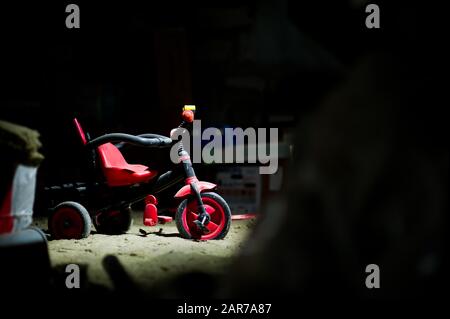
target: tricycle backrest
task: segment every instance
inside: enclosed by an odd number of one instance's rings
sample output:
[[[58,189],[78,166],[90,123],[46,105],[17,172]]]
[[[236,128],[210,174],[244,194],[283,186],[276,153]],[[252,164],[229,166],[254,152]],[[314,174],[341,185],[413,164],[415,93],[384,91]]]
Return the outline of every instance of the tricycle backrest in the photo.
[[[86,135],[85,134],[80,124],[76,118],[74,118],[73,121],[76,127],[78,133],[80,137],[83,144],[84,145],[88,144],[87,143]]]

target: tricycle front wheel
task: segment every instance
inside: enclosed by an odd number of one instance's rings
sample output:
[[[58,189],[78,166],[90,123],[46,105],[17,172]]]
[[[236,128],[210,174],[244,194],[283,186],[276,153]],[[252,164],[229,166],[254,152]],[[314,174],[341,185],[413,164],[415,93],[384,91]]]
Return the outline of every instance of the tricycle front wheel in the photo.
[[[177,210],[175,217],[177,227],[180,234],[183,238],[190,239],[206,240],[215,239],[223,239],[228,233],[231,223],[231,212],[229,207],[225,200],[221,196],[216,193],[210,192],[201,193],[202,200],[205,207],[206,211],[211,217],[210,221],[206,226],[209,232],[207,233],[202,232],[194,222],[198,218],[199,210],[197,201],[195,198],[191,197],[182,201]]]

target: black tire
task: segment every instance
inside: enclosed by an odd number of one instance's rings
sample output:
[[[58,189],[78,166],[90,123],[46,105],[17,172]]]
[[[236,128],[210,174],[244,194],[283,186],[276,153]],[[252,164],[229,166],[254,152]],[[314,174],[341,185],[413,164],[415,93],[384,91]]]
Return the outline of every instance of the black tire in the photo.
[[[97,231],[102,234],[115,235],[126,233],[130,228],[132,224],[132,217],[131,212],[132,212],[130,207],[126,207],[119,210],[115,210],[105,211],[100,213],[93,218],[93,223]]]
[[[68,201],[59,204],[53,209],[48,219],[48,229],[53,239],[79,239],[88,237],[91,230],[91,219],[88,212],[84,206],[76,202]]]
[[[198,233],[196,234],[192,233],[187,229],[185,229],[183,221],[183,215],[185,211],[186,206],[190,203],[195,200],[193,197],[183,200],[178,207],[177,211],[175,215],[175,219],[178,231],[183,238],[190,239],[200,239],[204,240],[215,239],[222,239],[226,236],[229,231],[231,223],[231,211],[227,203],[221,196],[216,193],[210,192],[204,192],[206,193],[201,193],[202,199],[206,198],[204,202],[211,199],[221,206],[223,211],[223,228],[216,234],[212,238],[208,238],[208,235],[204,236]]]

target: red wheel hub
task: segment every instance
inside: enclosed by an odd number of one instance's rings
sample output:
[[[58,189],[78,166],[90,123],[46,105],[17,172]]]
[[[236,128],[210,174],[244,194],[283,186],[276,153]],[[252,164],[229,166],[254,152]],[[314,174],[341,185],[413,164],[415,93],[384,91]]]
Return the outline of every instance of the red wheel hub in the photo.
[[[206,226],[210,233],[205,234],[201,232],[195,224],[194,221],[197,220],[199,212],[198,203],[193,199],[185,208],[183,212],[182,219],[183,226],[186,231],[190,234],[192,238],[196,239],[207,240],[214,239],[221,233],[225,226],[225,214],[224,210],[220,204],[212,198],[206,197],[202,197],[202,200],[205,207],[206,212],[210,215],[210,222]]]
[[[75,238],[79,239],[82,238],[83,230],[84,227],[83,220],[79,213],[74,209],[68,207],[64,207],[59,209],[55,212],[51,222],[52,228],[52,233],[56,239],[62,239]]]

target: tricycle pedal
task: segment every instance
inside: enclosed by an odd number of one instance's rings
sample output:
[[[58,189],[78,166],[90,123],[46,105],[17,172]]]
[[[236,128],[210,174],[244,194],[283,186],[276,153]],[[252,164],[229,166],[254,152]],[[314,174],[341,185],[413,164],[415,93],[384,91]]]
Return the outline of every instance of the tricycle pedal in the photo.
[[[168,216],[158,216],[158,221],[160,224],[164,224],[167,223],[172,222],[173,218]]]

